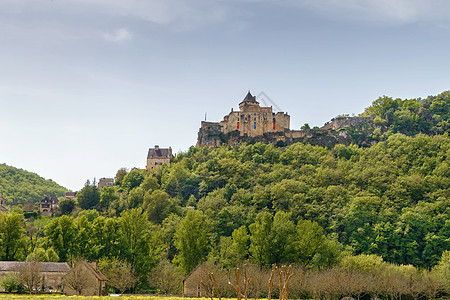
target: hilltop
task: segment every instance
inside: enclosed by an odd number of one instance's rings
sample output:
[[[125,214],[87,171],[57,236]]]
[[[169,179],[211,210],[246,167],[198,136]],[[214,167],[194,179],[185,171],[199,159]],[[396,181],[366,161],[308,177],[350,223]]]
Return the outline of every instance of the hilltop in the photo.
[[[332,147],[337,144],[342,144],[346,145],[355,144],[359,146],[368,147],[380,141],[385,141],[392,134],[399,133],[409,136],[421,133],[431,135],[448,133],[450,129],[450,90],[437,95],[424,98],[402,99],[383,96],[374,101],[363,113],[358,116],[341,115],[333,118],[321,127],[311,127],[306,123],[299,129],[290,129],[290,116],[284,113],[272,113],[272,107],[260,107],[255,98],[249,93],[240,106],[240,111],[232,111],[220,122],[202,122],[198,135],[197,146],[218,147],[222,144],[236,145],[242,142],[251,143],[261,142],[279,146],[284,146],[300,142],[323,146]]]
[[[36,203],[42,200],[43,196],[62,197],[67,190],[67,189],[59,185],[51,180],[47,180],[34,173],[21,169],[16,168],[5,164],[0,164],[0,196],[7,200],[7,204],[22,203]]]

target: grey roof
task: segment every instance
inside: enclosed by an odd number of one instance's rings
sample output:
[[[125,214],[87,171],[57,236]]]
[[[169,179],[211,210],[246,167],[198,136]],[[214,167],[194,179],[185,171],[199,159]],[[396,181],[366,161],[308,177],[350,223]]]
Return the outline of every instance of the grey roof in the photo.
[[[65,197],[76,197],[77,192],[66,192],[65,195]]]
[[[242,103],[249,102],[255,103],[259,104],[260,103],[256,101],[256,96],[253,96],[250,91],[249,91],[245,98],[244,99],[240,104]]]
[[[41,272],[67,272],[71,269],[69,265],[65,262],[39,262]],[[0,261],[0,271],[18,271],[22,267],[30,263],[28,262],[6,261]]]
[[[50,204],[58,204],[59,202],[59,200],[55,197],[44,197],[41,201],[41,203]]]
[[[147,159],[171,159],[172,157],[172,150],[169,146],[168,150],[167,148],[160,148],[157,150],[154,149],[156,148],[151,148],[149,149]]]

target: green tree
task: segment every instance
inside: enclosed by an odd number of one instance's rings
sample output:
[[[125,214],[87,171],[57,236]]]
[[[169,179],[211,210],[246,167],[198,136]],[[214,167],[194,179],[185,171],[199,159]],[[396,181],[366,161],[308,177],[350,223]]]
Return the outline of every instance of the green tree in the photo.
[[[226,268],[231,268],[239,266],[248,256],[249,248],[249,237],[247,228],[244,226],[242,226],[232,232],[232,237],[226,237],[222,236],[220,240],[219,246],[220,250],[219,254],[220,258],[220,263]]]
[[[122,182],[124,178],[127,174],[128,173],[126,169],[127,168],[121,168],[116,172],[115,181],[115,185],[120,186],[122,185]]]
[[[76,207],[77,203],[73,198],[64,198],[60,203],[60,207],[61,213],[65,215],[69,215],[73,210]]]
[[[100,196],[100,206],[102,209],[106,209],[109,208],[110,204],[116,200],[117,200],[118,197],[116,193],[114,188],[110,186],[105,186],[104,188],[103,186]]]
[[[249,226],[250,234],[250,241],[251,241],[249,250],[251,258],[251,260],[260,265],[269,264],[270,262],[270,252],[272,245],[271,234],[273,221],[270,213],[266,211],[262,211],[257,215],[255,223],[253,223]]]
[[[96,185],[95,179],[94,181],[92,185],[91,185],[89,180],[87,180],[84,187],[77,193],[77,197],[78,201],[79,204],[82,209],[91,209],[97,207],[100,201],[100,193]]]
[[[76,235],[75,227],[73,218],[68,216],[61,216],[60,218],[52,219],[52,221],[45,227],[45,231],[47,242],[55,251],[59,257],[61,261],[66,261],[71,262],[75,251]]]
[[[161,224],[164,219],[168,217],[171,212],[171,207],[172,205],[169,194],[161,190],[156,190],[151,193],[147,192],[144,197],[144,209],[148,212],[149,220],[157,224]]]
[[[326,237],[323,232],[323,229],[315,222],[307,220],[300,220],[297,224],[297,235],[295,241],[296,256],[296,261],[300,262],[306,265],[310,264],[315,255],[319,254],[323,247],[326,242]]]
[[[18,259],[22,258],[26,245],[25,235],[25,231],[21,225],[20,216],[17,214],[4,214],[0,213],[0,254],[1,260],[9,261]]]
[[[136,209],[131,209],[122,213],[119,219],[121,237],[124,248],[124,253],[126,258],[131,264],[131,265],[138,276],[145,276],[149,271],[153,267],[157,264],[161,252],[165,246],[162,241],[160,228],[149,223],[147,214],[140,208]]]
[[[193,210],[189,210],[185,218],[180,223],[175,233],[174,240],[178,253],[175,257],[174,261],[177,262],[186,273],[190,272],[197,264],[205,258],[209,251],[210,247],[209,237],[211,228],[210,227],[210,221],[201,211]]]
[[[125,188],[129,191],[136,187],[137,187],[142,183],[145,178],[146,174],[146,170],[142,170],[134,169],[124,176],[123,180],[122,181],[121,186]]]

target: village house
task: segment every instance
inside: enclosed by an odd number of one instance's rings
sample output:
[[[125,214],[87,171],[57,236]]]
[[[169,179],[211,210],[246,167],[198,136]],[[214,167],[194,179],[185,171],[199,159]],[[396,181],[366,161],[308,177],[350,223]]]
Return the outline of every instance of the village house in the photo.
[[[112,178],[100,178],[98,184],[98,188],[100,192],[102,191],[103,187],[108,186],[113,187],[114,185],[114,179]]]
[[[45,288],[46,291],[50,290],[59,292],[63,292],[64,290],[63,278],[71,268],[67,263],[63,262],[38,262],[37,265],[36,271],[38,271],[40,280],[43,282],[40,282],[40,286]],[[0,261],[0,282],[6,274],[17,274],[20,278],[20,273],[27,268],[30,264],[30,262],[4,261]],[[4,291],[1,286],[0,291]]]
[[[172,149],[171,147],[167,148],[161,148],[157,145],[155,145],[155,147],[148,150],[147,162],[146,169],[149,173],[153,170],[160,168],[164,165],[165,165],[169,166],[171,161],[173,158]]]
[[[72,268],[65,262],[28,262],[6,261],[0,261],[0,282],[6,274],[15,274],[20,277],[23,272],[30,272],[30,267],[32,263],[36,264],[32,272],[37,272],[36,276],[40,281],[38,285],[45,292],[51,291],[64,293],[69,296],[74,295],[78,295],[78,292],[73,289],[69,283],[70,280],[76,280],[77,285],[82,285],[82,290],[81,295],[86,296],[99,296],[103,295],[107,292],[106,287],[107,279],[98,269],[96,261],[92,263],[80,262]],[[0,286],[0,292],[4,290]]]
[[[77,200],[77,192],[66,192],[64,198],[65,199],[72,199]]]
[[[68,296],[74,295],[78,295],[78,292],[75,290],[68,284],[71,277],[79,283],[81,278],[85,285],[81,292],[81,296],[101,296],[107,294],[107,278],[98,270],[98,266],[97,262],[87,263],[89,262],[82,261],[77,264],[67,273],[65,277],[65,282],[64,291]]]
[[[45,197],[41,200],[40,207],[40,211],[41,215],[46,216],[52,216],[55,211],[59,208],[59,200],[55,197]]]
[[[183,283],[183,297],[206,297],[208,296],[205,291],[201,284],[203,278],[205,274],[208,270],[206,264],[199,264],[184,278]]]

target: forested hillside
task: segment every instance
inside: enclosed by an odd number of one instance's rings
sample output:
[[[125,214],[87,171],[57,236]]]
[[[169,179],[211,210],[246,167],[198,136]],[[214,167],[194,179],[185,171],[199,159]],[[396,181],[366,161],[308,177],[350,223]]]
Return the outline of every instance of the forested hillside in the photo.
[[[41,201],[44,195],[47,196],[52,196],[59,197],[63,196],[67,189],[50,180],[46,180],[38,175],[27,171],[9,166],[5,164],[0,164],[0,196],[6,199],[8,204],[30,202],[35,203]]]
[[[247,144],[243,143],[233,147],[226,145],[216,149],[191,147],[186,153],[178,154],[171,164],[151,174],[143,170],[117,170],[115,187],[104,187],[101,192],[89,181],[77,195],[78,201],[67,199],[60,202],[62,217],[35,220],[28,224],[18,215],[0,215],[0,260],[31,259],[69,261],[80,258],[99,261],[101,269],[112,276],[119,272],[132,274],[138,278],[137,285],[144,289],[157,286],[158,277],[181,278],[204,260],[226,269],[248,262],[261,266],[277,263],[295,263],[311,270],[322,270],[335,266],[344,266],[349,260],[360,266],[382,266],[381,261],[409,266],[398,267],[413,271],[435,268],[442,276],[450,271],[447,257],[450,252],[450,141],[447,124],[449,107],[447,94],[443,93],[430,103],[424,100],[379,100],[366,110],[379,124],[379,141],[368,147],[338,144],[330,147],[299,143],[281,147],[261,143]],[[413,116],[412,127],[398,125],[399,120],[408,120],[404,115]],[[429,125],[419,116],[425,110],[432,111]],[[13,237],[10,228],[16,229]]]
[[[395,99],[385,96],[380,98],[373,102],[371,106],[367,108],[363,114],[365,116],[375,116],[374,123],[377,127],[388,130],[392,133],[402,133],[408,135],[414,135],[420,133],[424,133],[430,135],[448,133],[450,129],[450,91],[446,91],[436,96],[430,96],[424,99],[419,98],[409,99]]]

